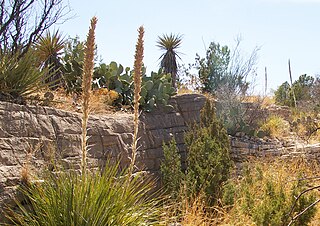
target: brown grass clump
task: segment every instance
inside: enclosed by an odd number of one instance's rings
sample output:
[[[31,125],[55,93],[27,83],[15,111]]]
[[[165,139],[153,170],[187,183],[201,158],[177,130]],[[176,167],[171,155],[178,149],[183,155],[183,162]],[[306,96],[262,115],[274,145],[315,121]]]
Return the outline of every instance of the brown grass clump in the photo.
[[[119,93],[114,90],[109,90],[106,88],[99,88],[101,89],[93,90],[93,95],[91,96],[90,109],[91,112],[97,114],[109,112],[108,113],[116,112],[114,111],[116,110],[114,106],[112,106],[115,100],[116,101],[119,97]]]
[[[86,170],[87,146],[87,126],[89,114],[89,107],[91,92],[91,88],[92,80],[94,65],[94,60],[95,38],[95,29],[97,21],[96,17],[91,18],[91,24],[87,38],[86,44],[85,55],[83,74],[82,85],[82,115],[83,113],[82,120],[82,134],[81,151],[82,149],[81,168],[83,175]]]
[[[207,207],[205,206],[205,202],[202,197],[197,197],[192,201],[190,202],[186,201],[183,216],[181,222],[182,225],[191,226],[197,225],[200,226],[207,226],[214,225],[216,224],[214,216],[206,211]]]
[[[75,94],[67,94],[63,88],[60,88],[56,90],[51,90],[45,89],[38,92],[33,95],[31,101],[30,99],[28,103],[32,105],[38,105],[52,107],[62,110],[74,112],[82,112],[81,106],[82,104],[82,96]],[[90,97],[90,113],[98,114],[109,113],[114,113],[117,109],[117,107],[113,106],[114,102],[119,98],[119,94],[114,90],[109,90],[105,88],[99,88],[101,89],[92,90],[92,93]],[[43,101],[44,95],[50,92],[53,96],[53,101]]]
[[[21,177],[21,182],[26,185],[30,185],[32,180],[33,174],[34,173],[32,169],[31,164],[32,158],[37,151],[39,151],[42,145],[42,143],[41,142],[34,146],[28,144],[28,148],[25,150],[26,154],[26,158],[24,164],[23,162],[20,175]]]
[[[204,196],[199,193],[197,197],[189,198],[185,197],[185,191],[181,191],[181,203],[177,202],[172,202],[166,203],[163,212],[163,221],[166,222],[166,225],[174,225],[174,223],[178,225],[189,226],[197,225],[202,226],[217,225],[217,221],[216,216],[212,213],[211,208],[208,208],[205,203]]]

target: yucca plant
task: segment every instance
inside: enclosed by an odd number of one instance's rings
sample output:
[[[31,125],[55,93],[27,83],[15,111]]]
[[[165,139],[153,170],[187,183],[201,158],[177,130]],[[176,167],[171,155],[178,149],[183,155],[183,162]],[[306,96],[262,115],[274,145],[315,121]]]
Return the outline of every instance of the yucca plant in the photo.
[[[49,75],[47,69],[41,70],[37,65],[37,60],[34,54],[33,50],[29,50],[23,57],[19,57],[19,53],[13,54],[4,52],[0,53],[0,92],[4,95],[9,95],[12,99],[26,96],[33,93],[46,86],[42,81]]]
[[[35,46],[37,57],[38,55],[39,62],[42,66],[46,68],[50,68],[49,70],[52,72],[51,77],[47,78],[46,82],[54,82],[56,86],[57,84],[61,83],[62,73],[61,55],[63,52],[65,41],[59,31],[54,31],[52,35],[50,31],[48,31],[44,36],[40,37]]]
[[[170,73],[172,77],[172,81],[173,87],[177,88],[176,87],[176,78],[178,70],[177,58],[181,59],[177,50],[180,46],[182,42],[182,36],[180,35],[176,35],[171,33],[170,35],[166,34],[162,34],[164,35],[158,37],[157,44],[157,45],[160,49],[164,51],[164,52],[159,59],[161,59],[160,67],[162,68],[164,73]]]
[[[155,225],[158,223],[159,207],[159,201],[155,199],[150,198],[150,191],[153,187],[153,183],[147,180],[142,181],[142,177],[137,175],[127,182],[128,170],[120,171],[118,165],[112,165],[108,161],[103,172],[87,173],[85,181],[83,176],[74,171],[65,172],[55,175],[51,173],[47,176],[42,184],[35,184],[30,187],[23,187],[22,191],[26,196],[29,208],[18,203],[18,211],[9,213],[7,217],[12,224],[30,226],[71,226],[75,225],[80,226],[95,226],[130,225],[134,226],[141,225]]]

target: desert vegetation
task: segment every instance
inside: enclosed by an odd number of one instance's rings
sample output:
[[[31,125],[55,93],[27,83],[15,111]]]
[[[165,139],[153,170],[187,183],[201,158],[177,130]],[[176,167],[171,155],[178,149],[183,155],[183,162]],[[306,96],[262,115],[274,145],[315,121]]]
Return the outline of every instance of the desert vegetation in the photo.
[[[26,21],[34,19],[29,7],[37,1],[8,1],[2,9],[3,26],[0,30],[0,100],[21,104],[32,104],[82,112],[81,157],[81,167],[64,169],[56,160],[53,169],[41,173],[41,178],[31,178],[27,163],[22,171],[19,190],[23,197],[23,201],[16,199],[16,206],[7,206],[5,225],[276,225],[319,225],[320,213],[317,205],[320,201],[319,188],[319,166],[317,161],[310,161],[300,156],[294,159],[268,158],[254,158],[237,165],[232,159],[230,136],[284,140],[298,137],[304,145],[319,141],[319,78],[304,74],[291,84],[284,82],[274,93],[274,97],[252,95],[250,82],[255,73],[258,47],[246,58],[241,53],[239,39],[234,49],[216,42],[211,42],[204,58],[197,54],[194,62],[187,68],[179,66],[179,53],[177,49],[183,46],[183,36],[173,33],[160,35],[156,43],[162,52],[159,70],[148,75],[144,63],[144,27],[139,27],[133,70],[116,62],[105,63],[98,60],[95,32],[98,21],[97,17],[92,18],[87,38],[84,42],[77,38],[64,38],[58,30],[50,32],[49,27],[63,17],[65,8],[62,1],[50,0],[41,15],[43,20],[36,20],[30,32],[20,32],[17,21],[27,27]],[[198,121],[190,124],[184,135],[185,150],[180,150],[174,137],[169,143],[163,143],[163,153],[158,180],[135,169],[137,151],[139,147],[139,117],[142,112],[151,112],[157,108],[172,110],[169,99],[178,93],[194,93],[201,93],[207,97]],[[123,111],[133,113],[133,136],[130,151],[130,163],[124,169],[115,159],[109,159],[101,169],[90,169],[87,162],[88,140],[87,127],[90,114],[111,112]],[[272,106],[286,109],[288,117],[269,110]]]

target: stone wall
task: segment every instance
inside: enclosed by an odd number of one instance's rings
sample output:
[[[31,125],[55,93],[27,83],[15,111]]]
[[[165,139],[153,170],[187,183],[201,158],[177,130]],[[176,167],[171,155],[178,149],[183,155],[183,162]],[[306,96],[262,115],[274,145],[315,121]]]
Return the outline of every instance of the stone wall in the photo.
[[[52,159],[57,158],[67,167],[71,162],[74,168],[80,167],[80,156],[81,114],[64,111],[46,107],[18,105],[0,101],[0,207],[11,199],[21,178],[21,170],[26,161],[30,162],[31,173],[41,169],[51,167]],[[163,154],[162,149],[162,143],[167,142],[174,136],[182,153],[184,149],[183,140],[183,133],[187,129],[187,125],[195,120],[199,120],[199,113],[205,101],[205,97],[201,95],[191,94],[189,95],[179,95],[170,100],[175,109],[169,111],[164,109],[155,110],[151,113],[143,113],[140,117],[140,130],[139,151],[137,157],[137,169],[142,170],[147,170],[154,173],[158,172]],[[127,164],[129,160],[133,128],[133,115],[126,113],[116,113],[107,115],[91,115],[88,124],[89,146],[88,161],[90,167],[103,166],[107,158],[121,158],[122,165]]]
[[[64,111],[46,107],[18,105],[0,101],[0,208],[12,199],[15,190],[21,178],[21,170],[26,162],[30,162],[31,172],[36,172],[40,169],[52,167],[52,159],[59,159],[67,167],[72,163],[74,169],[80,166],[80,156],[81,114]],[[189,123],[199,120],[199,113],[205,101],[205,96],[194,94],[187,94],[173,97],[170,103],[174,106],[174,110],[158,109],[150,113],[143,113],[140,117],[139,143],[140,147],[138,152],[136,166],[138,170],[146,170],[157,175],[163,155],[162,143],[167,142],[175,136],[182,158],[185,159],[185,151],[183,135],[187,128]],[[129,164],[130,149],[133,129],[133,115],[126,113],[114,113],[107,115],[92,115],[89,119],[88,131],[90,148],[88,156],[89,166],[93,168],[104,165],[108,157],[121,158],[121,165]],[[256,157],[279,156],[286,158],[303,155],[309,158],[320,158],[320,145],[311,146],[297,145],[293,142],[244,137],[231,137],[231,154],[235,163],[240,163],[252,156]]]
[[[232,158],[236,163],[240,163],[244,162],[253,157],[256,158],[262,158],[279,157],[284,159],[288,158],[303,157],[310,160],[320,160],[320,143],[314,144],[310,144],[304,143],[300,140],[289,139],[285,140],[271,139],[265,139],[243,136],[245,137],[230,137],[231,145],[231,154]]]

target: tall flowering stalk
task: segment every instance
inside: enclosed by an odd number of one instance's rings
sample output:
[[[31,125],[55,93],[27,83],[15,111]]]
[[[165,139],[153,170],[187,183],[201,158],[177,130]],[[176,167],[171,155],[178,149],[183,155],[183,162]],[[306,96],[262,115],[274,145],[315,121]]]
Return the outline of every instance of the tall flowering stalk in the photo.
[[[143,58],[144,44],[143,38],[144,34],[144,30],[143,26],[140,26],[138,30],[139,33],[138,37],[138,41],[137,41],[135,54],[134,69],[133,79],[134,81],[134,131],[133,136],[132,151],[131,162],[129,168],[129,179],[133,173],[133,170],[136,158],[137,148],[138,137],[139,117],[139,104],[141,88],[142,72]]]
[[[91,88],[92,80],[94,65],[94,59],[95,37],[95,31],[97,20],[96,16],[91,19],[91,24],[87,38],[86,45],[83,71],[82,78],[82,112],[83,110],[82,119],[82,131],[81,148],[82,152],[81,167],[81,171],[84,175],[86,171],[87,161],[87,126],[89,114],[89,107],[91,92]]]

